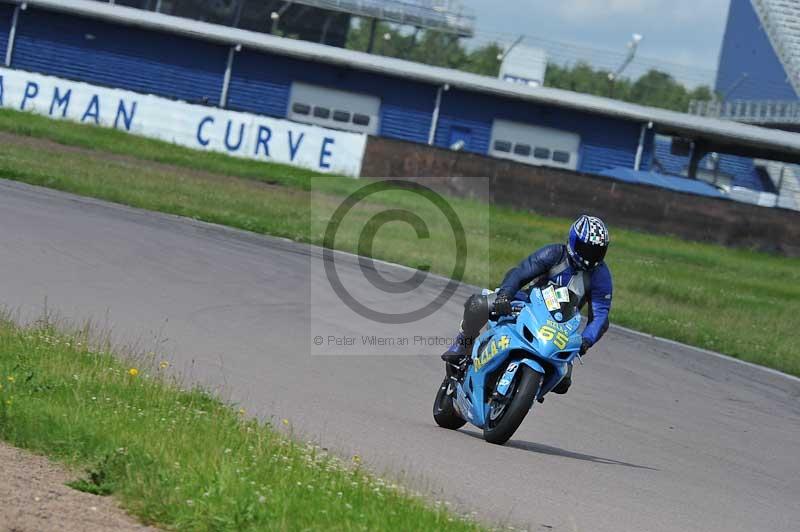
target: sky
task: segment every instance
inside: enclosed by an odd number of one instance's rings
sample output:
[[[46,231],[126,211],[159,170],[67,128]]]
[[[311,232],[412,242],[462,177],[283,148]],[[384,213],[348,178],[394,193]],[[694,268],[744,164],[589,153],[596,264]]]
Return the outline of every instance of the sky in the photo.
[[[552,59],[564,61],[584,56],[593,64],[613,69],[627,54],[626,45],[634,32],[644,36],[637,52],[637,60],[625,74],[635,76],[652,65],[658,65],[689,85],[713,83],[730,0],[461,0],[464,6],[473,10],[476,15],[477,45],[492,39],[509,42],[522,33],[531,37],[524,40],[525,45],[546,47]]]

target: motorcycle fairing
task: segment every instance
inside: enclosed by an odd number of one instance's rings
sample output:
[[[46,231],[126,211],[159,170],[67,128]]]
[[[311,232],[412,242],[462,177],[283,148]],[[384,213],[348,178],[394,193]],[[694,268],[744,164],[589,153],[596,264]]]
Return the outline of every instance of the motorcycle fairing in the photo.
[[[487,376],[507,363],[505,373],[498,379],[494,392],[506,396],[521,364],[547,377],[538,392],[538,399],[542,397],[556,386],[567,373],[568,366],[576,357],[581,345],[581,336],[577,333],[582,318],[578,312],[562,322],[555,319],[557,314],[548,310],[544,303],[540,290],[534,289],[531,294],[530,302],[524,305],[516,319],[505,318],[489,323],[489,329],[478,337],[472,350],[472,361],[462,382],[457,384],[454,404],[462,417],[479,428],[485,427],[489,409],[485,388]],[[551,332],[555,334],[561,333],[566,340],[558,344],[546,335]],[[514,351],[518,352],[512,361],[508,362],[509,356]],[[520,352],[529,355],[520,357]],[[499,345],[505,347],[491,349]],[[551,370],[545,371],[545,365]]]

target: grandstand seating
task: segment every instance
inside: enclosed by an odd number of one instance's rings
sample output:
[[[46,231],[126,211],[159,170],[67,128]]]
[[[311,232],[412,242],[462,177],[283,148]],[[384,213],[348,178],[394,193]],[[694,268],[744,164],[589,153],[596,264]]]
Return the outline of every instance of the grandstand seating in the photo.
[[[774,184],[778,195],[778,201],[777,206],[790,209],[800,210],[800,167],[772,161],[757,161],[755,163],[763,166],[769,177]]]
[[[733,155],[721,154],[718,160],[718,171],[720,175],[731,177],[731,186],[745,188],[760,192],[772,192],[771,181],[764,179],[762,172],[752,159]],[[653,160],[650,167],[654,170],[668,175],[686,177],[689,165],[689,156],[676,155],[671,152],[671,139],[658,136],[655,141]],[[709,171],[713,171],[713,162],[710,155],[706,155],[701,161],[699,167]]]

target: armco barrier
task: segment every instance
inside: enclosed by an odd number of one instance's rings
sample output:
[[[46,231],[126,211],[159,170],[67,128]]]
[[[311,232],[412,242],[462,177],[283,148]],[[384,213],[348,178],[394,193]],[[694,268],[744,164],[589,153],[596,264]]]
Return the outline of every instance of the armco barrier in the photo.
[[[122,90],[99,87],[84,83],[0,67],[0,107],[32,112],[55,118],[114,128],[196,149],[224,152],[230,155],[303,167],[317,171],[358,176],[367,138],[363,134],[339,131],[246,113],[236,112]]]
[[[769,208],[722,199],[718,199],[672,191],[658,187],[627,183],[609,178],[544,167],[539,167],[477,155],[377,137],[369,137],[362,167],[362,176],[400,178],[424,182],[442,192],[463,196],[474,197],[543,214],[572,218],[584,212],[600,216],[612,225],[732,246],[750,248],[792,256],[800,256],[800,212],[777,208]],[[478,182],[475,178],[489,178],[492,186],[486,187],[484,181]]]

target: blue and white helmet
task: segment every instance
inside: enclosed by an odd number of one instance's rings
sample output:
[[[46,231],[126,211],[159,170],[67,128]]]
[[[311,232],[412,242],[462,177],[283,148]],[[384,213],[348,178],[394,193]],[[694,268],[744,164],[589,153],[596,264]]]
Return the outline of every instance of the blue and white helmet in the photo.
[[[567,247],[568,252],[574,263],[581,269],[592,269],[603,261],[609,245],[609,235],[607,227],[601,219],[583,214],[573,224],[570,229]]]

